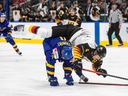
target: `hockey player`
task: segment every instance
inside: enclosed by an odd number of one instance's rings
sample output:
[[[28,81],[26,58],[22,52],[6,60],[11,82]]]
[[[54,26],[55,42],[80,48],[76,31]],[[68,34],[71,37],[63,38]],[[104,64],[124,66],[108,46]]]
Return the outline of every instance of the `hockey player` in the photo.
[[[57,86],[59,85],[58,81],[56,76],[55,78],[55,64],[58,59],[59,62],[63,62],[64,78],[65,79],[67,80],[66,84],[68,85],[72,85],[74,84],[72,76],[71,77],[72,70],[73,64],[72,66],[71,59],[73,58],[72,53],[72,49],[71,45],[68,41],[67,42],[65,38],[59,37],[57,38],[48,38],[44,40],[43,45],[46,58],[46,69],[48,77],[48,81],[49,81],[51,86]]]
[[[14,40],[13,41],[13,37],[11,35],[11,26],[10,28],[9,24],[8,20],[7,20],[5,15],[4,14],[0,12],[0,35],[4,36],[5,40],[12,45],[15,51],[20,55],[22,54],[19,50]]]
[[[89,32],[86,30],[82,28],[76,26],[70,25],[63,25],[61,26],[55,26],[50,29],[46,29],[42,27],[36,26],[31,26],[29,27],[29,31],[42,37],[42,38],[55,37],[62,36],[66,37],[66,39],[70,41],[73,46],[73,50],[74,60],[73,64],[77,74],[83,81],[87,82],[88,80],[88,78],[83,75],[82,72],[82,60],[83,58],[89,60],[91,63],[92,61],[92,67],[94,71],[106,73],[108,72],[106,70],[101,68],[102,62],[103,62],[102,60],[106,55],[106,48],[103,46],[97,46],[94,41],[92,36],[91,36],[90,32]],[[106,77],[105,74],[104,77]]]

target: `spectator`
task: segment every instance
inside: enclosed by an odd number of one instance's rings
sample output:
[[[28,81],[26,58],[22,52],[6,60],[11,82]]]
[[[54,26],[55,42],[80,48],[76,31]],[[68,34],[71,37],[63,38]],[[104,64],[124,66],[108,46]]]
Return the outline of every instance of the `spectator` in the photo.
[[[76,15],[81,19],[83,19],[83,15],[84,17],[85,15],[84,13],[83,10],[78,2],[74,2],[74,6],[73,4],[75,11],[76,9]]]
[[[15,0],[11,0],[11,3],[14,5],[20,4],[19,5],[25,2],[25,0]],[[26,0],[27,1],[29,0]]]
[[[27,10],[27,14],[26,15],[28,16],[28,20],[31,22],[35,21],[35,11],[33,7],[32,9],[32,7],[29,3]]]
[[[111,9],[113,4],[116,3],[116,0],[110,0],[108,3],[108,15],[109,17],[110,11]]]
[[[120,6],[120,10],[122,11],[123,17],[125,22],[128,22],[128,10],[127,3],[126,2],[122,2],[122,4]]]
[[[40,13],[40,12],[37,11],[35,14],[35,21],[37,22],[41,22],[42,21],[42,17]]]
[[[58,6],[57,11],[55,22],[58,24],[56,25],[61,25],[61,21],[65,20],[66,18],[67,20],[68,12],[68,8],[66,7],[64,7],[64,3],[61,1],[60,3],[59,1],[57,8]]]
[[[82,21],[96,21],[89,18],[95,17],[95,19],[106,21],[107,19],[107,15],[109,16],[110,11],[113,3],[117,3],[119,4],[125,21],[127,21],[127,5],[126,0],[10,0],[10,3],[12,7],[12,9],[14,9],[13,7],[16,6],[17,3],[18,5],[19,3],[21,12],[20,11],[21,17],[21,21],[32,21],[32,22],[36,21],[40,22],[42,21],[46,22],[49,21],[54,22],[55,20],[56,14],[58,14],[58,10],[63,9],[65,9],[67,10],[71,8],[75,9],[77,16],[79,16],[79,19],[80,17]],[[94,9],[99,10],[99,14],[97,16],[93,16],[94,14],[92,16],[92,9]],[[100,19],[100,13],[102,17]],[[0,4],[0,8],[1,10],[1,6]],[[61,11],[63,14],[63,10]],[[12,11],[10,11],[11,13],[12,15]],[[66,12],[66,14],[70,14],[68,13]],[[13,12],[16,13],[17,15],[17,12]],[[20,17],[16,18],[18,19]],[[20,21],[19,20],[15,20],[18,21]],[[40,21],[39,19],[40,16]],[[86,14],[86,18],[85,16]],[[3,8],[2,9],[3,11]]]
[[[0,3],[0,11],[1,13],[5,13],[5,11],[3,7],[3,5],[4,4]]]
[[[100,21],[100,8],[96,5],[95,5],[91,8],[90,21],[95,22],[96,21]]]
[[[122,1],[124,0],[116,0],[116,3],[120,4],[118,5],[122,4]]]
[[[128,22],[128,6],[125,10],[123,15],[125,23],[126,22]]]
[[[48,21],[49,17],[47,16],[49,16],[48,7],[46,3],[46,0],[41,0],[41,2],[40,2],[37,10],[39,11],[42,17],[43,18],[45,19],[42,21]]]
[[[71,23],[71,24],[81,27],[81,20],[77,15],[74,9],[72,7],[69,11],[69,14],[67,19],[71,21]],[[70,23],[70,22],[68,23],[69,25]],[[75,23],[76,23],[76,24],[75,25]]]
[[[13,16],[13,21],[15,22],[19,22],[21,19],[21,10],[19,5],[17,4],[15,8],[12,10]]]
[[[87,0],[87,3],[85,7],[86,20],[86,21],[90,21],[90,17],[92,5],[92,1],[91,0]]]
[[[56,14],[56,7],[55,2],[53,2],[51,8],[50,9],[50,13],[51,21],[54,22],[55,22]]]
[[[100,6],[100,13],[102,14],[106,14],[107,12],[106,8],[107,10],[107,4],[103,1],[105,0],[98,0],[97,4],[99,8]]]

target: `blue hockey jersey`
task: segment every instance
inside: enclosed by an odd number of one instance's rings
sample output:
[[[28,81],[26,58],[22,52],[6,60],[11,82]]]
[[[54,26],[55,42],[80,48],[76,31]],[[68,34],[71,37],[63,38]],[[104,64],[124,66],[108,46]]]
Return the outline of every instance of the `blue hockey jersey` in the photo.
[[[4,22],[1,23],[0,21],[0,33],[7,34],[9,32],[11,32],[11,27],[9,25],[9,21],[5,19]]]
[[[49,38],[45,39],[43,43],[44,51],[46,56],[46,60],[50,63],[55,63],[56,60],[63,61],[67,61],[63,59],[61,55],[63,55],[61,53],[62,47],[67,46],[71,46],[71,44],[70,43],[66,41],[66,39],[62,37],[57,37],[59,38]]]

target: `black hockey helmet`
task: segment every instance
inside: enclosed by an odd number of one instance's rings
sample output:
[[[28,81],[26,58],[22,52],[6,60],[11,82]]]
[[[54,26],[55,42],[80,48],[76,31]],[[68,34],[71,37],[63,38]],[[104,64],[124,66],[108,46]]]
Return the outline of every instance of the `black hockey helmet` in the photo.
[[[101,59],[105,57],[106,55],[107,50],[106,49],[104,46],[100,45],[98,46],[97,46],[95,51],[94,52],[94,53],[99,55],[101,58]]]

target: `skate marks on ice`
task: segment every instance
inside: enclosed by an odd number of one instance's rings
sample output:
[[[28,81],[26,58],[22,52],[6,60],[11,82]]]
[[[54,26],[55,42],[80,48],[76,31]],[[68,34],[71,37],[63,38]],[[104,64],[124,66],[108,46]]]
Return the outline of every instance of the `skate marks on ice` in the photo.
[[[18,45],[22,52],[23,52],[23,56],[19,56],[15,53],[11,47],[7,47],[10,45],[3,44],[2,47],[0,45],[0,92],[0,96],[54,96],[81,96],[85,96],[83,95],[90,96],[114,96],[112,95],[121,96],[128,96],[128,87],[121,86],[117,87],[113,86],[90,85],[81,85],[76,82],[79,82],[79,78],[73,72],[73,77],[75,81],[75,85],[73,86],[68,86],[65,84],[65,80],[63,80],[63,74],[62,65],[58,64],[56,70],[56,75],[60,84],[60,86],[56,87],[51,87],[47,81],[47,79],[45,67],[45,57],[43,52],[42,45],[20,44]],[[125,74],[128,72],[127,67],[128,66],[127,62],[127,58],[124,54],[128,53],[128,50],[124,48],[107,48],[108,50],[107,57],[105,58],[103,67],[107,69],[109,73],[110,73],[125,77],[125,76],[128,77],[128,74]],[[114,78],[110,78],[108,77],[104,78],[95,74],[84,72],[84,74],[88,77],[90,82],[99,82],[120,83],[127,83],[126,81],[118,80]],[[84,65],[87,65],[83,67],[87,68],[85,67],[90,68],[90,65],[86,64]]]

